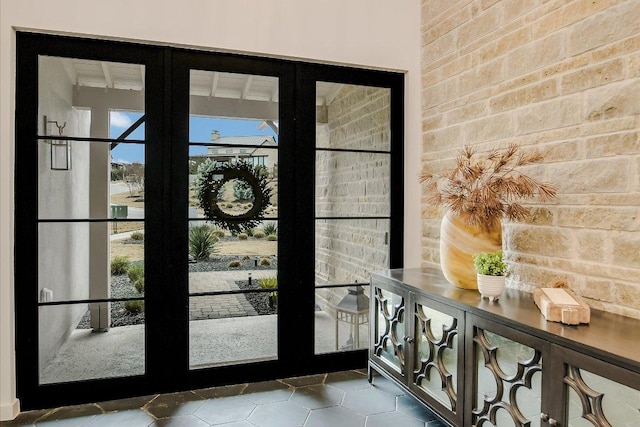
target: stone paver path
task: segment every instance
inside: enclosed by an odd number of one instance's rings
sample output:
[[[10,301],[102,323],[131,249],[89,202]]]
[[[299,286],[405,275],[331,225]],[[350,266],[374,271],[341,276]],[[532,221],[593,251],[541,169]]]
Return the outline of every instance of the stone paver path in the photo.
[[[191,297],[189,302],[190,320],[196,320],[251,316],[258,314],[242,293],[234,295],[223,295],[213,296]],[[227,271],[195,272],[189,273],[189,291],[193,293],[202,292],[223,291],[235,289],[239,289],[234,282],[240,280],[247,280],[249,272],[252,276],[252,280],[276,275],[276,270],[258,270],[250,271],[244,270],[242,271]]]

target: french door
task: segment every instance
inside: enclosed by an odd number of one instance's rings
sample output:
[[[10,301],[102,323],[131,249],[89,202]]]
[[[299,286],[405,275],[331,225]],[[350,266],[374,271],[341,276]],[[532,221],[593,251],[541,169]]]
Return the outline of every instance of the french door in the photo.
[[[402,75],[235,55],[25,33],[17,34],[16,140],[16,309],[18,394],[24,409],[290,376],[365,366],[368,315],[361,310],[368,291],[367,270],[402,266]]]

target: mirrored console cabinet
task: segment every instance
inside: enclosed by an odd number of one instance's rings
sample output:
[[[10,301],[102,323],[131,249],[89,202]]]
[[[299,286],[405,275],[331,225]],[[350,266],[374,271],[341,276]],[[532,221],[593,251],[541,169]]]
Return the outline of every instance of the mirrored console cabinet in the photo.
[[[640,426],[640,321],[592,309],[590,325],[571,326],[545,320],[529,293],[507,289],[497,303],[483,300],[477,291],[459,289],[448,283],[437,269],[397,269],[371,273],[370,318],[369,379],[374,382],[373,371],[389,378],[440,416],[443,421],[453,426],[493,426],[506,427],[569,426],[576,427],[599,426]]]

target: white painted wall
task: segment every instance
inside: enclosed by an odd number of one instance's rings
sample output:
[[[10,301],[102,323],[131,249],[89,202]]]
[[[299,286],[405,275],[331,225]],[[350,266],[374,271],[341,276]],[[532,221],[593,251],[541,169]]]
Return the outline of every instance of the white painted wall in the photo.
[[[192,46],[203,49],[222,50],[407,71],[405,107],[406,129],[406,162],[405,267],[420,266],[420,187],[417,182],[421,153],[420,90],[420,3],[416,0],[237,0],[112,0],[105,2],[78,0],[1,0],[0,8],[0,419],[13,418],[19,406],[15,396],[13,284],[13,242],[15,43],[15,29],[22,29],[167,44]]]
[[[89,224],[56,224],[50,223],[41,225],[38,235],[38,251],[39,291],[46,288],[52,291],[54,300],[88,299],[89,295]],[[67,171],[50,170],[51,161],[50,146],[42,140],[39,144],[37,169],[38,179],[38,218],[90,218],[89,208],[91,172],[89,166],[89,143],[71,141],[72,167]],[[73,88],[59,58],[41,57],[39,61],[39,72],[38,117],[47,116],[48,121],[57,121],[59,125],[64,125],[63,134],[73,136],[90,136],[91,112],[72,108]],[[47,307],[40,311],[39,324],[39,357],[41,370],[52,359],[59,347],[87,310],[85,305]],[[47,134],[58,135],[58,128],[52,123],[47,125]],[[46,134],[41,127],[40,134]]]

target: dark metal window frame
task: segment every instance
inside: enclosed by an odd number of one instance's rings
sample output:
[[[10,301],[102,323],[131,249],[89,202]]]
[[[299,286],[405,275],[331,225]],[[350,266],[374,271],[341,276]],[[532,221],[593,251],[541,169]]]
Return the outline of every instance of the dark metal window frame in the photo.
[[[403,204],[404,74],[292,61],[70,37],[18,32],[16,36],[17,56],[16,98],[15,249],[17,384],[22,408],[30,409],[235,383],[249,382],[298,375],[366,367],[366,350],[314,355],[315,161],[315,124],[315,81],[325,81],[390,88],[391,94],[391,162],[390,267],[402,267],[403,227]],[[145,194],[145,267],[147,287],[145,297],[145,375],[39,385],[38,351],[38,270],[33,258],[38,252],[38,175],[33,172],[38,136],[38,59],[42,55],[144,64],[146,73],[145,110]],[[190,370],[188,359],[188,310],[187,209],[188,114],[189,73],[192,69],[275,76],[279,78],[279,175],[288,177],[279,181],[279,204],[278,277],[279,285],[278,360]],[[69,222],[114,221],[96,218],[84,220],[51,219],[47,222]],[[144,142],[104,139],[99,142],[116,143]]]

